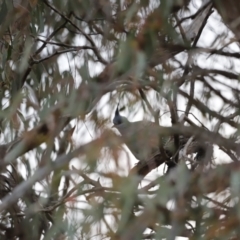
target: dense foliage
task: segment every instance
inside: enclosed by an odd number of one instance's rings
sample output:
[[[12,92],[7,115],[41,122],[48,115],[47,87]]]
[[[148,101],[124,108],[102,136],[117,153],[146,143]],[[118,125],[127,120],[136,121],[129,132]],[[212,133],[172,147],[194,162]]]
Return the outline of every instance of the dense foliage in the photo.
[[[81,0],[75,1],[53,0],[2,0],[0,6],[0,102],[1,152],[0,170],[0,239],[130,239],[174,239],[178,236],[194,239],[240,239],[240,212],[239,204],[240,184],[239,117],[240,93],[239,82],[240,4],[238,0],[160,0],[110,0]],[[160,135],[171,142],[171,147],[165,142],[159,140],[158,152],[150,158],[139,163],[124,145],[124,139],[112,126],[112,121],[117,105],[122,115],[132,121],[145,119],[154,122]],[[151,138],[142,133],[145,143],[149,142]]]

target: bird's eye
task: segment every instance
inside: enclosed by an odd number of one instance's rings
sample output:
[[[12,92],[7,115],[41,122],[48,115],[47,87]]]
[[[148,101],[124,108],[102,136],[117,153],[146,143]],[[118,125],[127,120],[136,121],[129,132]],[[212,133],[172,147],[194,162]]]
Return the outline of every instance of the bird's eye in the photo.
[[[118,125],[122,123],[121,118],[115,117],[113,120],[114,125]]]
[[[113,121],[114,125],[118,125],[123,123],[123,120],[121,116],[117,116],[117,114],[113,119]]]

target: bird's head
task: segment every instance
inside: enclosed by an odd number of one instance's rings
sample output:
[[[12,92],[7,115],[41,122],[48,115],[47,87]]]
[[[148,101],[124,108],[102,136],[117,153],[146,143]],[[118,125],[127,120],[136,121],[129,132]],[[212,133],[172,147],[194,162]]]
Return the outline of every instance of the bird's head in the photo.
[[[113,123],[114,125],[113,127],[124,123],[128,123],[129,122],[127,118],[123,116],[121,116],[119,112],[118,105],[115,112],[115,115],[113,119]]]

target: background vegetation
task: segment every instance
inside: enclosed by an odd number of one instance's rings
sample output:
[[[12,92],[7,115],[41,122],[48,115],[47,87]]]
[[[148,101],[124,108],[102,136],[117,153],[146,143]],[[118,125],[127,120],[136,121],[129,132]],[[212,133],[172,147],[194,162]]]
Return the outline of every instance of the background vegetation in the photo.
[[[178,236],[194,239],[240,239],[240,210],[239,206],[240,180],[239,111],[240,97],[239,80],[240,2],[236,0],[202,0],[136,0],[82,0],[74,1],[52,0],[2,0],[0,4],[0,105],[1,140],[0,151],[0,239],[130,239],[174,239]],[[179,149],[181,135],[188,140],[182,148],[167,155],[164,146],[160,146],[158,155],[139,164],[123,145],[121,136],[111,128],[113,115],[118,102],[122,113],[131,120],[148,119],[158,124],[163,135],[173,139],[175,149]],[[206,144],[215,154],[205,154],[200,162],[196,157],[200,150],[190,151],[193,144]],[[176,163],[166,175],[166,162]]]

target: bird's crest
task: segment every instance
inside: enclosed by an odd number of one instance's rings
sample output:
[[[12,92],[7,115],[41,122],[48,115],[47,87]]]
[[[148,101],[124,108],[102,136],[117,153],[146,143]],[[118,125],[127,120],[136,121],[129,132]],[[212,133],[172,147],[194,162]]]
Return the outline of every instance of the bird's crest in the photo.
[[[115,111],[115,115],[113,119],[113,124],[115,125],[119,125],[125,122],[128,122],[127,118],[124,117],[120,115],[119,109],[119,105],[118,103],[116,110]]]

